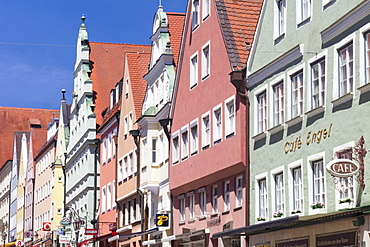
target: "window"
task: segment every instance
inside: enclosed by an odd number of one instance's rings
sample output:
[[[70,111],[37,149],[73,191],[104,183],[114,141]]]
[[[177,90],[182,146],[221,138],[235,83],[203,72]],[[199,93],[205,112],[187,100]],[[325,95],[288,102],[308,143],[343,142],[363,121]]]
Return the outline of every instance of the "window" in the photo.
[[[235,112],[234,99],[231,99],[231,100],[227,102],[225,106],[226,110],[225,119],[225,131],[226,137],[228,137],[232,136],[235,132]]]
[[[107,147],[106,138],[104,138],[102,142],[102,163],[104,164],[106,162],[107,158]]]
[[[152,164],[156,164],[157,162],[157,140],[159,139],[155,138],[152,138]]]
[[[202,50],[202,77],[203,81],[206,77],[208,77],[210,73],[210,51],[209,44],[207,44]]]
[[[192,0],[192,30],[193,30],[199,26],[199,0]]]
[[[218,189],[217,185],[214,185],[212,188],[212,210],[213,214],[219,213],[218,212]]]
[[[129,92],[129,79],[126,79],[125,92],[126,98],[128,98]]]
[[[299,210],[302,211],[303,209],[303,188],[302,175],[302,171],[301,167],[297,167],[292,170],[293,184],[293,210],[295,211]]]
[[[325,101],[325,59],[323,59],[311,65],[311,72],[312,102],[312,109],[319,107],[324,105]]]
[[[115,91],[117,90],[113,89],[110,91],[110,109],[112,109],[116,102],[116,93]]]
[[[295,74],[296,75],[291,76],[292,90],[292,115],[291,113],[292,118],[296,117],[302,114],[303,112],[303,71],[301,71]]]
[[[137,202],[136,198],[133,199],[132,212],[132,220],[134,223],[137,219]]]
[[[259,217],[265,218],[265,220],[268,216],[268,207],[267,186],[267,182],[265,177],[264,179],[260,179],[258,182],[259,196]]]
[[[133,158],[133,153],[130,153],[128,157],[128,163],[130,164],[128,164],[130,167],[130,173],[131,175],[135,173],[135,164]]]
[[[191,144],[190,148],[191,152],[192,155],[197,153],[198,151],[198,127],[197,122],[192,125],[190,129],[191,139]]]
[[[258,125],[258,133],[261,133],[267,130],[267,112],[266,91],[264,91],[264,92],[258,95],[257,98],[258,109],[257,113]]]
[[[200,215],[201,217],[205,217],[206,215],[206,192],[205,188],[202,188],[198,190],[199,194],[199,199]]]
[[[285,33],[285,22],[286,16],[285,18],[286,8],[286,1],[284,0],[278,0],[276,1],[275,14],[275,20],[276,18],[275,25],[275,38],[279,38],[281,36]]]
[[[230,183],[231,182],[228,181],[224,182],[224,212],[230,211]]]
[[[236,200],[236,208],[241,207],[242,207],[243,189],[243,178],[242,176],[238,176],[237,178],[236,176],[236,184],[235,188]]]
[[[319,202],[325,204],[326,200],[325,199],[325,172],[324,167],[323,160],[320,160],[312,162],[313,178],[313,202]]]
[[[106,201],[107,207],[106,205],[107,210],[110,210],[112,207],[112,186],[113,185],[109,184],[107,186],[107,196]]]
[[[305,21],[311,17],[311,0],[298,0],[298,8],[297,10],[298,24]]]
[[[106,210],[106,203],[107,199],[106,192],[106,186],[103,186],[102,191],[102,195],[101,206],[102,212],[105,212]]]
[[[203,149],[206,148],[208,148],[210,144],[210,121],[209,114],[202,116],[202,145]]]
[[[148,147],[147,139],[143,139],[142,142],[142,147],[143,145],[142,152],[142,161],[143,159],[142,165],[144,168],[147,164],[148,154],[147,145]]]
[[[279,173],[274,176],[275,178],[275,212],[284,212],[285,208],[285,205],[284,200],[285,202],[284,193],[284,182],[283,173]]]
[[[180,196],[179,197],[179,206],[180,218],[180,222],[185,222],[186,218],[185,211],[185,199],[184,195]]]
[[[214,124],[213,133],[213,142],[216,143],[220,142],[221,141],[222,133],[222,120],[221,111],[221,107],[217,108],[216,108],[213,113]]]
[[[274,126],[276,126],[280,124],[284,121],[284,86],[283,82],[281,82],[273,86],[273,106],[274,116],[273,120],[274,122]]]
[[[131,224],[132,221],[130,220],[132,220],[131,215],[131,201],[128,201],[127,210],[127,216],[128,224]]]
[[[198,81],[198,57],[196,52],[190,59],[190,89],[194,88],[197,85]]]
[[[210,0],[202,0],[202,19],[205,20],[210,14]]]
[[[186,159],[188,156],[188,130],[186,129],[182,131],[181,136],[182,143],[181,148],[181,155],[182,159]]]
[[[126,205],[127,204],[123,203],[122,208],[122,222],[123,226],[127,224],[126,221],[126,217],[127,219],[126,214]]]
[[[339,192],[339,200],[344,200],[348,198],[350,198],[353,202],[354,198],[354,181],[353,176],[349,177],[339,177],[335,178],[335,182],[336,188]],[[352,148],[348,148],[339,151],[335,153],[337,158],[340,159],[345,159],[352,160],[352,155],[353,153]]]
[[[366,52],[365,59],[365,66],[366,70],[365,83],[370,83],[370,33],[369,31],[366,35],[365,33],[365,54]]]
[[[338,50],[339,56],[339,95],[342,96],[350,92],[353,92],[353,46],[352,42],[342,48]]]
[[[179,138],[178,136],[174,136],[172,140],[172,147],[173,145],[172,151],[172,155],[173,163],[178,162],[179,160]]]
[[[194,192],[191,192],[188,194],[189,198],[189,220],[194,220],[195,218],[195,203]]]
[[[128,131],[132,130],[133,128],[133,119],[132,112],[129,113],[128,122]]]
[[[127,114],[124,118],[124,133],[126,139],[128,134],[129,129],[128,120]]]

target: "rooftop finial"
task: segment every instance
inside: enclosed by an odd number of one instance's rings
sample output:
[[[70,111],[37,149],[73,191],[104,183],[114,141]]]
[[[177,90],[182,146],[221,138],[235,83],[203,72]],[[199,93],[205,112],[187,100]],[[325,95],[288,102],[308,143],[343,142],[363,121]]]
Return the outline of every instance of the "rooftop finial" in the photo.
[[[82,14],[81,19],[82,23],[81,26],[85,26],[85,22],[86,18],[84,15],[85,14]]]
[[[162,7],[162,0],[159,0],[159,7]]]
[[[66,90],[64,89],[61,90],[62,94],[62,100],[63,100],[67,99],[65,97]]]

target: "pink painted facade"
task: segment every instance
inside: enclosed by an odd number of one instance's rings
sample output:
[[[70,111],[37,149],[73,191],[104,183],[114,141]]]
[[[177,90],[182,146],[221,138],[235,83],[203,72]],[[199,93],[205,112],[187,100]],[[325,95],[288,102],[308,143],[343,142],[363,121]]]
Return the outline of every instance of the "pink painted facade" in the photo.
[[[218,246],[222,240],[211,240],[212,234],[228,229],[246,226],[247,220],[248,200],[245,187],[248,183],[246,128],[247,124],[246,103],[245,99],[237,94],[228,74],[233,70],[220,26],[215,1],[210,1],[210,13],[207,17],[203,16],[204,1],[198,1],[199,24],[195,28],[192,21],[194,10],[193,1],[189,1],[181,50],[180,59],[171,112],[172,121],[171,132],[170,161],[170,188],[173,198],[173,235],[180,235],[189,231],[197,231],[204,232],[204,246]],[[177,245],[185,244],[184,240],[176,240]],[[198,76],[194,82],[194,74]],[[207,70],[207,60],[209,65]],[[203,202],[205,197],[205,206]]]

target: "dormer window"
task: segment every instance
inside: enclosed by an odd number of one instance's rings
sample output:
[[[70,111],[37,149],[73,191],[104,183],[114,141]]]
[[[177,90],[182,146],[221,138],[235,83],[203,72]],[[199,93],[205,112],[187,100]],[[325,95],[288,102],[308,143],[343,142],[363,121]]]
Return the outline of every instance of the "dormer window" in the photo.
[[[120,97],[122,93],[122,89],[123,85],[122,82],[118,82],[120,83],[117,83],[115,88],[116,94],[116,103],[118,102]]]
[[[33,128],[42,128],[41,123],[39,119],[29,119],[30,127]]]
[[[110,93],[110,108],[111,110],[114,106],[116,102],[116,89],[112,89]]]
[[[125,92],[126,98],[128,98],[129,92],[129,79],[126,79]]]

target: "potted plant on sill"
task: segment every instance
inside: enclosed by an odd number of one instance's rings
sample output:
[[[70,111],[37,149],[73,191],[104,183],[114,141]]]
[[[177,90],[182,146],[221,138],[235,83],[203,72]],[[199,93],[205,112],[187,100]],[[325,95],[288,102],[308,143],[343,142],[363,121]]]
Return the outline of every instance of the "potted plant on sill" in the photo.
[[[295,214],[301,213],[303,212],[299,209],[295,210],[294,209],[291,213],[292,215]]]
[[[275,212],[273,215],[274,218],[278,218],[283,216],[284,213],[281,211],[277,211],[279,212]]]
[[[259,222],[262,221],[266,221],[266,218],[262,217],[258,217],[256,220]]]
[[[325,204],[320,202],[313,202],[311,206],[312,209],[324,208],[325,206]]]
[[[346,199],[341,199],[339,200],[339,204],[347,203],[351,203],[354,201],[350,198],[344,198]]]

